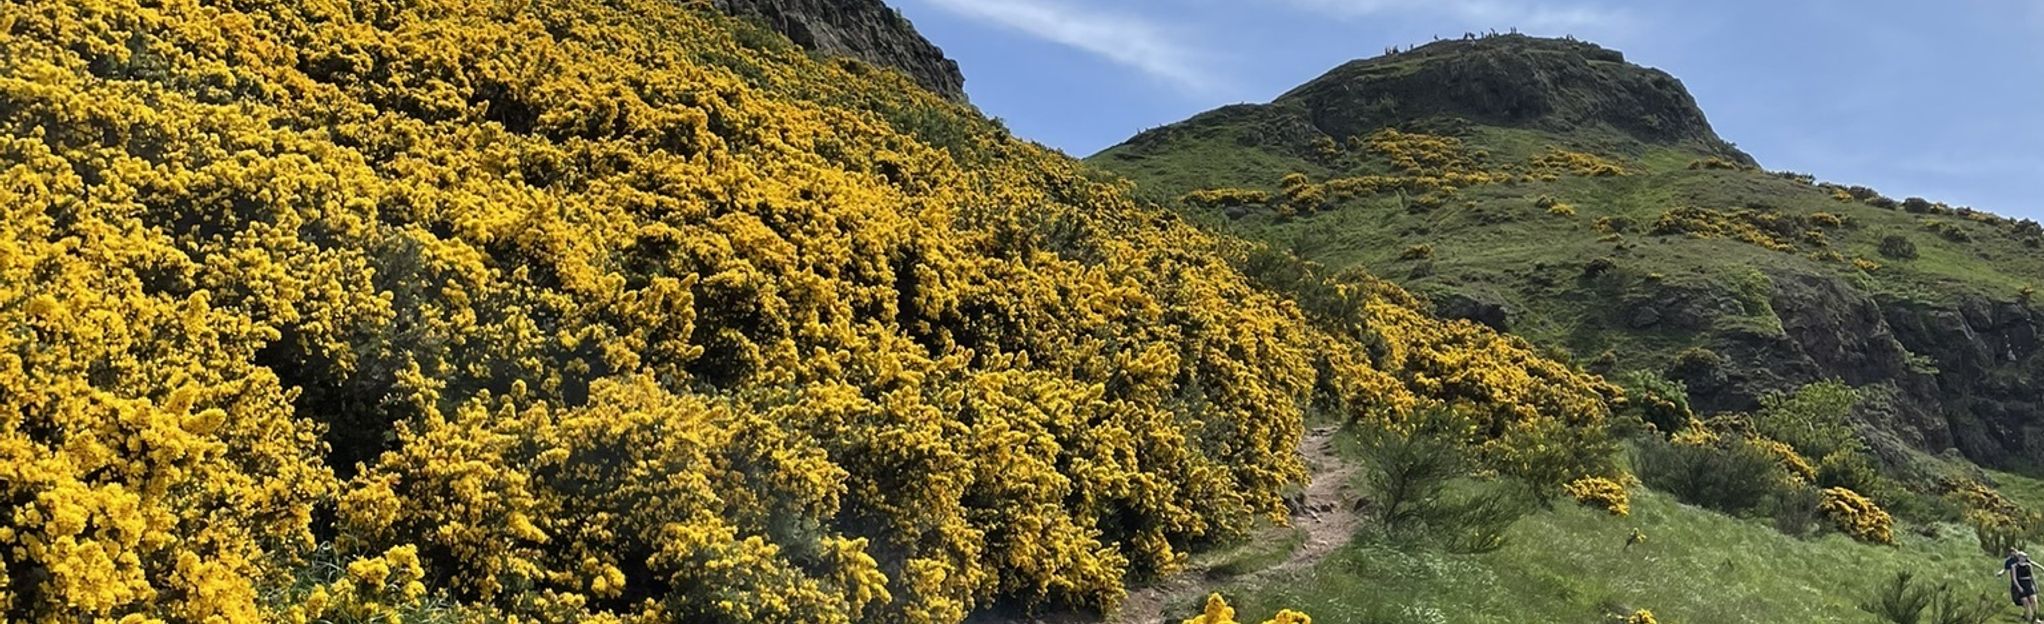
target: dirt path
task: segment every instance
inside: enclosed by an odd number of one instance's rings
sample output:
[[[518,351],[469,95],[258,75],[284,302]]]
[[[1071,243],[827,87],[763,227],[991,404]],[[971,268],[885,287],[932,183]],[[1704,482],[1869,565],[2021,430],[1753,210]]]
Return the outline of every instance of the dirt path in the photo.
[[[1175,576],[1152,585],[1131,589],[1118,614],[1104,620],[1108,624],[1150,624],[1162,622],[1174,624],[1197,614],[1190,611],[1180,612],[1186,604],[1196,604],[1202,597],[1226,584],[1258,580],[1309,567],[1319,562],[1353,537],[1360,520],[1355,508],[1356,496],[1348,484],[1358,468],[1338,455],[1333,446],[1336,427],[1311,429],[1301,443],[1301,452],[1312,477],[1292,515],[1292,528],[1305,532],[1305,539],[1282,561],[1269,567],[1236,576],[1219,575],[1206,568],[1193,566]],[[1065,614],[1029,620],[1016,620],[1014,624],[1074,624],[1103,622],[1099,616]]]

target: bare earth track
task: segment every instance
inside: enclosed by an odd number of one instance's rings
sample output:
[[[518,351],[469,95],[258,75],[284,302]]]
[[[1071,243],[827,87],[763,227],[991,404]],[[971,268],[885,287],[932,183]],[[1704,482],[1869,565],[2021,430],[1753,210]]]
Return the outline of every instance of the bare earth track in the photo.
[[[1088,623],[1129,624],[1177,623],[1197,613],[1179,611],[1225,584],[1256,581],[1313,566],[1352,538],[1361,520],[1355,506],[1357,498],[1349,484],[1358,467],[1338,455],[1333,446],[1336,427],[1313,428],[1301,442],[1301,452],[1312,476],[1292,514],[1292,528],[1304,532],[1305,539],[1279,563],[1248,573],[1230,576],[1196,565],[1172,577],[1147,586],[1132,588],[1118,613],[1111,616],[1072,613],[1006,620],[982,620],[986,624],[1005,622],[1012,624],[1075,624]]]

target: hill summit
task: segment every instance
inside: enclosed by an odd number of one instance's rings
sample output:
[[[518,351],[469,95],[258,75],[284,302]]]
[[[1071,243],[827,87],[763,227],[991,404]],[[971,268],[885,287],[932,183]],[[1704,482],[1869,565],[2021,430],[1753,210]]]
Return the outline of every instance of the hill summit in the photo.
[[[1629,63],[1621,52],[1583,41],[1512,34],[1437,41],[1418,47],[1345,63],[1267,103],[1227,106],[1180,123],[1147,131],[1108,151],[1141,153],[1172,142],[1181,133],[1208,134],[1246,128],[1234,141],[1300,155],[1313,153],[1318,136],[1344,140],[1387,127],[1443,130],[1443,126],[1474,124],[1586,138],[1600,151],[1639,153],[1656,146],[1674,147],[1750,167],[1755,160],[1715,134],[1699,105],[1678,79],[1663,71]]]
[[[1277,99],[1276,105],[1301,108],[1319,129],[1339,138],[1450,114],[1483,123],[1565,133],[1603,125],[1641,142],[1688,146],[1750,164],[1752,159],[1717,137],[1696,102],[1679,80],[1663,71],[1628,63],[1622,53],[1578,40],[1504,35],[1438,41],[1406,51],[1347,63]]]

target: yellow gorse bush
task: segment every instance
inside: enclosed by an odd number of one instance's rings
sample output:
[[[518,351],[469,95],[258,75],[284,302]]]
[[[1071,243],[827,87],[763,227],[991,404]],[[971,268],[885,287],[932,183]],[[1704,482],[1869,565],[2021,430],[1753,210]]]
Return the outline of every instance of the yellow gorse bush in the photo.
[[[1625,487],[1618,482],[1611,479],[1600,477],[1585,477],[1570,482],[1564,485],[1563,492],[1575,500],[1584,505],[1604,510],[1612,515],[1623,517],[1629,514],[1629,496]]]
[[[1393,426],[1421,405],[1457,402],[1479,415],[1467,438],[1497,468],[1553,485],[1611,472],[1603,423],[1616,390],[1475,324],[1439,322],[1403,290],[1363,277],[1334,285],[1352,312],[1315,320],[1233,268],[1246,251],[1136,203],[1124,183],[1106,182],[891,73],[823,59],[694,5],[650,0],[545,3],[30,0],[0,7],[0,402],[0,493],[15,505],[0,520],[0,611],[9,621],[241,621],[392,617],[429,596],[490,619],[743,622],[954,622],[995,601],[1112,608],[1129,576],[1172,571],[1192,548],[1284,514],[1280,493],[1306,476],[1296,449],[1308,407]],[[347,574],[298,592],[316,532],[330,535]]]
[[[1849,489],[1838,487],[1824,489],[1821,493],[1819,508],[1839,530],[1860,541],[1882,544],[1893,544],[1892,517],[1871,500]]]
[[[1461,189],[1539,180],[1554,181],[1565,175],[1592,177],[1628,175],[1624,167],[1596,155],[1550,148],[1523,163],[1491,164],[1488,150],[1469,148],[1458,138],[1384,128],[1365,136],[1352,137],[1350,142],[1358,157],[1375,159],[1389,165],[1396,173],[1338,177],[1315,183],[1305,173],[1289,173],[1276,182],[1282,202],[1272,202],[1273,195],[1266,191],[1227,188],[1198,189],[1179,198],[1183,204],[1198,207],[1221,207],[1271,203],[1281,217],[1309,215],[1332,204],[1394,192],[1412,195],[1412,204],[1431,208],[1442,206]],[[1539,206],[1557,216],[1575,216],[1574,206],[1555,202]]]
[[[1183,621],[1183,624],[1240,624],[1235,618],[1235,612],[1217,592],[1206,598],[1201,615]],[[1270,619],[1266,620],[1261,624],[1311,624],[1312,619],[1304,613],[1286,609],[1278,613]]]
[[[1787,480],[1796,484],[1806,484],[1815,483],[1817,478],[1817,470],[1811,462],[1788,444],[1763,436],[1749,435],[1746,440],[1755,447],[1764,451],[1775,458],[1776,462],[1784,471]]]

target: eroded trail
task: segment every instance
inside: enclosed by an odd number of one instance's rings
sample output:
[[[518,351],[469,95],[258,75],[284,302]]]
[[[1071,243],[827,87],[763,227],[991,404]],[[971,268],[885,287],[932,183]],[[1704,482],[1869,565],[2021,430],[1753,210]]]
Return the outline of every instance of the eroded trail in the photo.
[[[1067,614],[1014,622],[1034,624],[1071,624],[1088,623],[1131,624],[1176,623],[1197,614],[1183,608],[1225,585],[1262,579],[1312,566],[1351,540],[1361,521],[1355,505],[1357,496],[1349,484],[1358,467],[1338,455],[1333,445],[1337,427],[1323,427],[1310,430],[1301,443],[1301,452],[1312,476],[1292,514],[1292,528],[1304,532],[1304,540],[1279,563],[1240,575],[1224,575],[1198,564],[1169,579],[1147,586],[1132,589],[1118,614],[1112,617]],[[1274,533],[1257,539],[1283,539],[1282,533]]]

